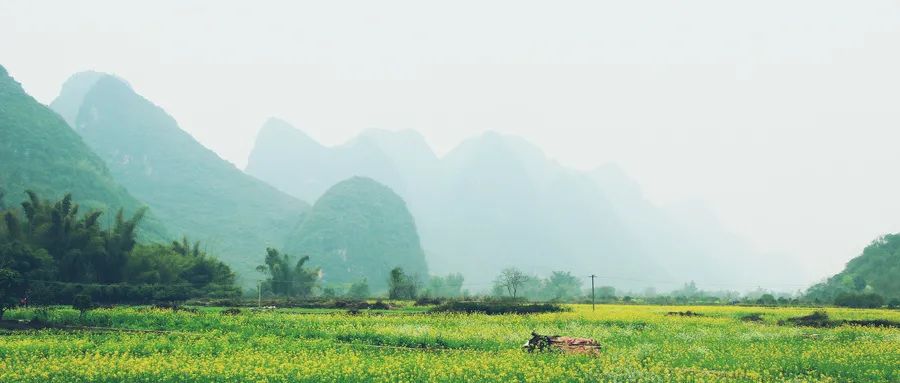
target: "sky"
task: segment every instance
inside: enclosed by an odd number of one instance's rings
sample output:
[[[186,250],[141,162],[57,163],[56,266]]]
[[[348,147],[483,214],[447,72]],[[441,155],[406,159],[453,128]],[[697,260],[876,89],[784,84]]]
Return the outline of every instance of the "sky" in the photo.
[[[638,182],[651,200],[661,205],[702,200],[731,231],[747,238],[763,253],[805,260],[810,275],[822,277],[837,271],[877,235],[900,231],[900,177],[895,176],[900,154],[900,4],[891,0],[843,1],[816,0],[554,1],[193,1],[159,0],[153,2],[0,0],[0,63],[42,103],[50,103],[67,77],[81,70],[107,71],[125,78],[140,93],[168,111],[193,137],[242,169],[261,124],[272,115],[283,118],[327,145],[340,144],[367,128],[416,129],[442,155],[463,140],[489,130],[523,136],[565,166],[587,170],[613,161]]]

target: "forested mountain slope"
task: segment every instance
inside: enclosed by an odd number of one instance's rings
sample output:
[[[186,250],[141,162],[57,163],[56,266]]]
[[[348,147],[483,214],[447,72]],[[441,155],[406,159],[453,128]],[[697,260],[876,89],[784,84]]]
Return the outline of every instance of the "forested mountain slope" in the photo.
[[[70,192],[88,209],[100,209],[109,212],[123,208],[129,215],[144,206],[113,178],[103,160],[94,153],[78,134],[71,130],[60,116],[25,93],[22,87],[0,65],[0,187],[5,193],[5,198],[0,203],[10,205],[26,198],[24,190],[31,190],[44,197],[59,198]],[[145,219],[145,224],[142,228],[142,236],[151,239],[163,239],[169,237],[156,218],[155,212],[151,212]]]
[[[73,121],[73,129],[106,163],[114,179],[125,186],[136,196],[149,205],[151,209],[173,232],[182,233],[205,244],[224,261],[233,266],[246,285],[248,278],[255,278],[254,267],[259,264],[267,246],[280,247],[288,235],[301,220],[309,205],[244,173],[203,146],[179,127],[175,120],[162,109],[138,94],[124,81],[113,76],[87,72],[74,75],[64,86],[59,97],[52,105],[66,120]]]
[[[888,300],[900,299],[900,234],[889,234],[875,240],[863,250],[862,254],[849,261],[844,270],[823,282],[810,288],[808,295],[810,299],[819,299],[825,302],[831,302],[838,296],[845,293],[854,294],[872,293],[877,294]]]
[[[310,256],[310,264],[321,266],[323,273],[323,281],[328,284],[347,284],[364,280],[376,291],[386,289],[389,271],[395,267],[403,267],[407,274],[417,275],[424,281],[428,274],[424,252],[421,247],[414,219],[407,209],[404,201],[389,188],[369,178],[355,177],[334,185],[314,204],[305,221],[292,236],[285,249],[292,256]]]

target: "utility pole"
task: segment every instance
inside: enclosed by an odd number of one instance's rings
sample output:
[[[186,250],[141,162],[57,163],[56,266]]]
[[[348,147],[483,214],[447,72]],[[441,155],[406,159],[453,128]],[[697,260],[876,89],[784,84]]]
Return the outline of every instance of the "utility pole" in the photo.
[[[589,276],[591,278],[592,298],[592,311],[596,310],[595,309],[595,299],[594,284],[594,280],[596,277],[597,276],[593,274]]]
[[[261,281],[259,280],[257,281],[258,295],[258,308],[261,308]]]

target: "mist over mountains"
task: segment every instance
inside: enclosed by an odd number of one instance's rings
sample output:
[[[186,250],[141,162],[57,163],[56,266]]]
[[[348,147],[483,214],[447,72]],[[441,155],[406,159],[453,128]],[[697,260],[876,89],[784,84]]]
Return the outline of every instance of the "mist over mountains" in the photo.
[[[566,168],[546,157],[540,148],[520,138],[491,132],[467,140],[439,159],[419,134],[413,131],[368,130],[342,145],[327,148],[283,121],[272,119],[262,126],[245,171],[297,197],[310,200],[318,198],[329,183],[352,176],[367,176],[392,188],[406,200],[416,220],[431,273],[462,272],[473,286],[487,284],[503,267],[520,267],[530,272],[542,274],[554,269],[581,270],[610,277],[609,283],[632,288],[673,285],[692,279],[724,288],[754,287],[757,283],[784,281],[777,265],[767,264],[749,245],[723,228],[709,211],[698,205],[664,208],[655,206],[643,197],[639,186],[615,165],[606,165],[587,173]]]
[[[177,236],[183,234],[202,242],[245,277],[252,277],[266,246],[280,247],[289,233],[298,225],[309,205],[247,175],[202,145],[179,127],[175,120],[160,108],[136,93],[125,81],[114,76],[93,72],[75,74],[63,85],[60,95],[51,105],[84,140],[87,145],[105,161],[114,179],[147,205]]]
[[[149,207],[149,215],[160,222],[154,238],[169,240],[185,235],[204,244],[234,268],[245,285],[252,282],[266,247],[277,247],[294,256],[311,255],[310,265],[322,267],[324,283],[347,284],[365,278],[376,288],[382,287],[386,270],[399,265],[420,276],[462,273],[471,291],[485,291],[500,270],[513,266],[543,276],[557,269],[601,276],[601,283],[634,290],[650,286],[670,290],[691,279],[708,288],[748,290],[757,286],[780,288],[797,273],[788,262],[758,254],[739,237],[727,231],[701,203],[659,207],[644,198],[640,186],[616,165],[608,164],[587,172],[567,168],[547,157],[539,147],[519,137],[490,132],[466,140],[439,158],[417,131],[366,130],[344,144],[328,148],[283,120],[269,119],[260,130],[245,171],[236,168],[183,131],[169,114],[135,92],[124,79],[97,72],[83,72],[70,77],[51,106],[59,115],[31,100],[11,78],[6,77],[3,96],[15,101],[3,104],[4,117],[14,129],[36,125],[26,130],[3,130],[10,137],[3,142],[40,142],[31,152],[7,144],[4,164],[16,165],[4,172],[3,187],[9,191],[31,187],[52,196],[67,192],[83,193],[100,206]],[[64,164],[27,153],[50,152],[52,139],[28,139],[34,133],[63,138],[78,154]],[[21,176],[30,172],[28,158],[57,171],[54,179],[25,181]],[[54,182],[61,179],[92,180],[86,184]],[[24,102],[26,109],[12,107]]]

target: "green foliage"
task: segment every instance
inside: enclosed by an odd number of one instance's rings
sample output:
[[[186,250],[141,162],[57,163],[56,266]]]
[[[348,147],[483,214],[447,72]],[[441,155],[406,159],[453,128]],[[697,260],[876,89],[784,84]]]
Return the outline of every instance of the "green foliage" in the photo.
[[[388,294],[390,299],[402,299],[411,300],[416,298],[420,283],[416,277],[407,275],[401,267],[396,267],[390,271],[388,281]]]
[[[883,306],[885,301],[883,297],[877,294],[871,293],[860,294],[848,293],[840,293],[834,300],[835,305],[844,307],[861,308],[878,308]]]
[[[4,313],[7,309],[14,308],[19,302],[19,297],[22,296],[24,284],[20,275],[17,271],[7,268],[0,268],[0,319],[2,319]]]
[[[302,256],[293,266],[291,265],[292,259],[288,254],[280,254],[278,250],[273,248],[266,248],[267,253],[263,265],[257,266],[257,271],[265,273],[268,277],[261,286],[264,291],[275,295],[291,297],[307,297],[311,296],[318,282],[320,270],[317,268],[303,268],[310,256]]]
[[[518,269],[514,268],[509,268],[502,270],[500,274],[494,281],[495,289],[501,291],[505,290],[510,297],[516,298],[519,291],[527,281],[534,280]]]
[[[199,243],[189,244],[187,239],[167,245],[153,244],[142,245],[137,242],[137,229],[144,216],[143,209],[130,218],[126,218],[120,209],[110,228],[100,228],[101,211],[90,211],[80,215],[80,208],[68,193],[57,202],[42,200],[36,193],[28,191],[29,198],[21,204],[21,209],[11,209],[0,211],[3,221],[0,225],[0,270],[9,271],[6,276],[15,275],[14,284],[7,284],[6,290],[22,298],[26,287],[31,291],[35,301],[41,303],[70,303],[74,296],[84,295],[108,302],[145,302],[152,299],[181,300],[187,297],[235,295],[234,275],[228,267],[200,250]],[[4,293],[5,300],[12,301],[9,293]]]
[[[83,73],[72,77],[52,106],[68,120],[73,122],[73,128],[107,165],[113,178],[150,207],[152,213],[174,233],[184,233],[209,245],[219,257],[244,276],[251,276],[258,261],[251,255],[268,246],[281,247],[290,232],[296,227],[308,205],[246,174],[204,147],[179,127],[176,121],[163,110],[138,94],[125,82],[113,76],[95,73]],[[253,280],[248,278],[243,281],[249,287]]]
[[[102,159],[97,156],[67,124],[60,116],[25,93],[21,86],[0,67],[0,188],[4,188],[5,196],[19,198],[26,189],[50,198],[60,198],[66,193],[74,193],[80,197],[83,205],[91,209],[138,211],[143,205],[114,180]],[[151,217],[142,236],[149,239],[161,239],[168,235],[156,219]],[[0,197],[0,209],[5,209],[6,205]]]
[[[862,254],[848,262],[844,270],[824,282],[811,287],[806,294],[806,299],[827,302],[833,302],[841,295],[849,296],[864,294],[877,294],[889,301],[893,299],[900,299],[900,269],[900,234],[889,234],[875,240],[863,250]]]
[[[777,302],[775,297],[771,294],[764,294],[759,298],[757,299],[757,303],[761,305],[775,305]]]
[[[392,268],[399,266],[412,275],[427,275],[427,268],[414,221],[407,208],[405,202],[390,189],[368,178],[355,177],[335,185],[315,203],[307,218],[293,235],[285,249],[291,253],[310,254],[314,264],[321,266],[324,280],[329,284],[350,283],[366,278],[374,290],[383,292],[387,285],[386,277]]]
[[[554,271],[546,282],[546,289],[551,300],[562,301],[567,301],[581,296],[582,280],[576,277],[569,272]]]
[[[364,279],[353,283],[348,290],[347,294],[346,294],[348,298],[359,299],[363,299],[367,298],[371,296],[370,288],[366,279]]]
[[[80,311],[80,317],[84,317],[85,312],[89,310],[93,307],[93,302],[90,295],[84,294],[78,294],[73,298],[72,307]]]
[[[463,275],[458,273],[453,273],[442,277],[440,276],[433,276],[429,279],[427,287],[424,295],[428,297],[437,298],[457,298],[463,296],[462,286],[464,281]]]
[[[546,315],[506,316],[407,313],[402,310],[348,316],[331,310],[284,309],[224,316],[218,308],[202,309],[197,313],[136,307],[120,307],[95,310],[82,321],[75,310],[55,307],[44,313],[33,309],[14,310],[6,316],[23,321],[42,316],[48,326],[86,325],[158,331],[31,331],[7,333],[0,340],[4,368],[0,368],[0,382],[257,382],[377,382],[386,381],[433,382],[897,382],[898,328],[847,324],[832,328],[809,328],[771,325],[777,321],[811,312],[804,308],[749,308],[734,306],[682,308],[703,311],[704,317],[665,317],[667,307],[630,305],[600,305],[593,312],[590,305],[572,305],[572,311]],[[589,357],[560,353],[528,354],[520,348],[532,331],[545,334],[590,338],[604,345],[601,356]],[[827,309],[833,320],[900,320],[900,312],[884,310]],[[755,312],[764,312],[763,323],[744,322],[740,317]]]

